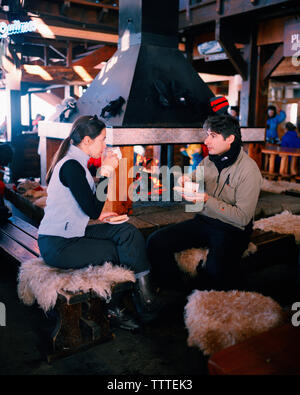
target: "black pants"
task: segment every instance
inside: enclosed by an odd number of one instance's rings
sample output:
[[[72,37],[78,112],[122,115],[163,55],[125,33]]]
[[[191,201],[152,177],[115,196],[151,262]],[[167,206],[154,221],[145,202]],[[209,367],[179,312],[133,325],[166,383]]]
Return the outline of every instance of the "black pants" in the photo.
[[[47,265],[63,269],[79,269],[91,265],[101,265],[108,261],[112,262],[117,265],[120,265],[134,271],[136,273],[140,273],[149,270],[149,262],[147,257],[144,238],[138,229],[127,223],[117,225],[103,224],[87,226],[84,237],[66,238],[54,236],[43,235],[39,235],[38,242],[41,255]]]
[[[250,228],[246,231],[242,231],[237,228],[223,223],[223,222],[199,215],[197,215],[192,219],[176,224],[168,226],[153,233],[149,237],[147,241],[147,250],[152,268],[152,272],[157,281],[162,285],[169,286],[181,283],[180,271],[174,257],[174,253],[190,248],[205,247],[209,248],[206,264],[204,268],[198,268],[199,289],[206,289],[225,290],[243,288],[241,270],[241,256],[248,245],[251,232]]]

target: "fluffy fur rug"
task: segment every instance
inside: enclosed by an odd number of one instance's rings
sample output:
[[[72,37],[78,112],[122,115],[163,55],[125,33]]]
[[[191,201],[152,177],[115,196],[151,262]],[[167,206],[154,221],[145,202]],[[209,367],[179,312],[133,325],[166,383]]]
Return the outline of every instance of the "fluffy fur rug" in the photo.
[[[206,261],[209,249],[205,248],[192,248],[174,254],[175,256],[175,260],[182,271],[188,274],[193,277],[197,274],[196,268],[201,260],[204,265]],[[256,252],[257,248],[255,244],[249,242],[248,249],[244,251],[243,257],[247,256]]]
[[[255,221],[254,228],[260,229],[266,231],[272,231],[283,234],[294,234],[297,244],[300,244],[300,215],[295,215],[286,210],[279,214],[275,215],[271,217],[265,218]]]
[[[286,191],[296,191],[300,192],[300,185],[299,183],[284,181],[273,181],[263,178],[263,183],[261,189],[262,190],[268,192],[276,193],[278,194],[282,193]]]
[[[32,305],[35,300],[44,311],[47,311],[55,306],[57,298],[57,292],[63,290],[73,292],[80,291],[87,292],[92,289],[98,295],[106,299],[110,297],[111,293],[111,288],[115,283],[130,282],[135,282],[135,277],[133,272],[118,266],[114,266],[107,261],[103,266],[90,266],[86,268],[74,270],[61,270],[47,266],[41,258],[36,258],[25,262],[21,265],[18,276],[18,285],[17,289],[19,298],[27,305]]]
[[[282,325],[287,320],[286,315],[283,310],[275,301],[270,298],[254,292],[231,291],[227,292],[219,291],[201,291],[195,290],[188,298],[188,302],[185,307],[184,317],[186,327],[188,331],[187,346],[196,346],[206,355],[210,355],[226,347],[233,345],[262,332],[266,331],[274,327]]]

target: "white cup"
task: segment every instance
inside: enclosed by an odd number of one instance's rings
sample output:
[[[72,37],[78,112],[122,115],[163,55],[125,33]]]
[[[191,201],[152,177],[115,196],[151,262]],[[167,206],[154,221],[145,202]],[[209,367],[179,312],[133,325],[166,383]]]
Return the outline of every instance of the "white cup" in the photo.
[[[119,147],[106,147],[104,151],[104,157],[106,157],[108,152],[111,152],[117,155],[118,159],[118,160],[122,159],[122,155],[121,151]]]
[[[185,182],[184,185],[184,191],[188,192],[189,193],[197,193],[199,189],[199,185],[198,183],[190,182]]]

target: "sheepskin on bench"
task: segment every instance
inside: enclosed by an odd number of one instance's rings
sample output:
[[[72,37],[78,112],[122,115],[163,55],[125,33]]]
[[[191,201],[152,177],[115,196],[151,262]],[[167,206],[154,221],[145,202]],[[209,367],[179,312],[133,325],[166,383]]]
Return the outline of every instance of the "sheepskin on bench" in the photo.
[[[192,278],[198,274],[196,269],[200,261],[206,262],[207,257],[209,250],[208,248],[191,248],[174,254],[176,263],[182,271],[189,274]],[[257,250],[256,245],[250,242],[247,249],[243,254],[243,257],[247,256],[256,252]]]
[[[41,257],[23,262],[19,270],[17,291],[20,299],[27,305],[32,305],[36,300],[40,307],[46,312],[55,306],[57,298],[57,293],[61,290],[75,293],[79,291],[88,292],[92,290],[100,297],[106,299],[110,298],[113,284],[125,282],[135,282],[135,277],[133,272],[119,266],[113,266],[110,262],[106,262],[101,266],[90,266],[80,269],[73,269],[63,270],[47,266]]]
[[[294,234],[296,243],[300,245],[300,215],[295,215],[286,210],[281,213],[267,218],[263,218],[254,222],[253,229],[258,229],[266,231],[271,231],[282,234]],[[192,248],[173,254],[175,255],[175,259],[180,269],[193,277],[197,274],[196,268],[201,260],[205,263],[209,250],[206,248]],[[257,248],[254,244],[250,242],[246,251],[244,252],[243,257],[247,256],[256,252]]]
[[[263,178],[263,182],[261,188],[262,191],[270,192],[280,194],[286,191],[293,191],[300,192],[300,184],[295,182],[283,181],[272,181],[265,178]]]
[[[286,210],[281,213],[267,218],[263,218],[254,222],[254,229],[260,229],[266,231],[271,231],[283,234],[294,234],[296,243],[300,245],[300,215],[295,215],[291,213],[287,210]]]
[[[280,306],[273,299],[254,292],[230,291],[226,292],[222,291],[201,291],[195,290],[188,298],[184,313],[185,324],[188,331],[188,337],[187,342],[188,346],[196,346],[202,351],[204,355],[210,355],[222,349],[243,341],[255,335],[281,325],[287,320],[286,314]]]

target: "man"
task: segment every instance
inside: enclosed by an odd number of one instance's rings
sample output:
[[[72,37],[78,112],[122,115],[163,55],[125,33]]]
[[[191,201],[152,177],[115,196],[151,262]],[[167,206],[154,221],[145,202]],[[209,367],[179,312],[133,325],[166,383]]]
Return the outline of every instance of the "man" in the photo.
[[[238,120],[229,115],[215,115],[208,118],[203,126],[207,133],[205,141],[209,154],[201,163],[204,167],[204,184],[205,192],[196,194],[192,201],[196,203],[202,200],[204,204],[202,211],[196,214],[194,218],[180,223],[168,226],[151,234],[147,241],[147,250],[156,280],[165,285],[172,283],[175,287],[180,286],[181,279],[179,270],[174,259],[174,253],[194,247],[208,247],[209,251],[205,267],[198,266],[198,288],[224,290],[242,288],[240,272],[240,263],[241,255],[247,247],[252,229],[253,220],[262,182],[260,171],[256,163],[243,151],[242,146],[240,128]],[[191,181],[190,177],[184,176],[178,180],[181,185],[186,181]]]

